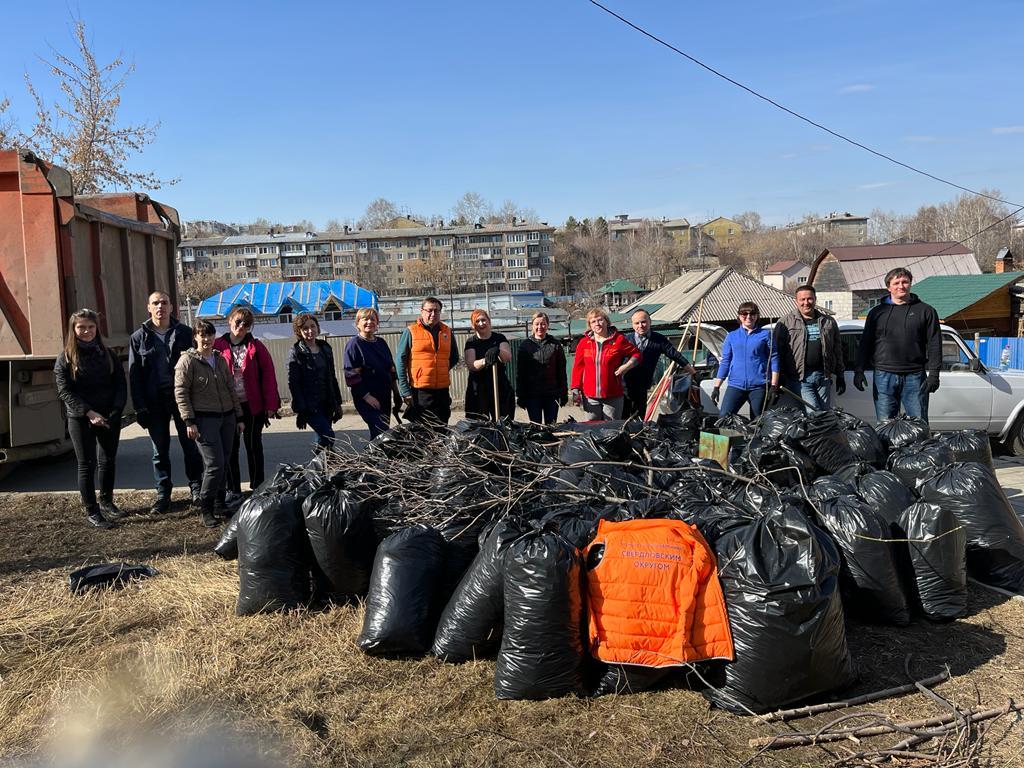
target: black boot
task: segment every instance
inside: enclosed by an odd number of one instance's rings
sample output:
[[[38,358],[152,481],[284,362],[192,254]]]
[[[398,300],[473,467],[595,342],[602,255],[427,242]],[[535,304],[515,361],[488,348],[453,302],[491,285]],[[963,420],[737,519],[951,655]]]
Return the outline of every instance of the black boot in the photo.
[[[214,510],[215,509],[205,508],[202,511],[202,518],[204,526],[208,528],[214,528],[218,527],[219,523]]]
[[[100,508],[96,505],[86,505],[87,523],[95,528],[108,529],[115,527],[113,523],[104,518],[100,511]]]
[[[101,498],[99,502],[99,508],[104,517],[111,521],[118,520],[124,517],[126,513],[118,507],[117,507],[112,498]]]

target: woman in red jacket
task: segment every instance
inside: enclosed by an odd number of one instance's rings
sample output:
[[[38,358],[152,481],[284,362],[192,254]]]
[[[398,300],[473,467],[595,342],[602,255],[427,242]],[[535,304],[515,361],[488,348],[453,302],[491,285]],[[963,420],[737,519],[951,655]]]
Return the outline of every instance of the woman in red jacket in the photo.
[[[264,458],[262,440],[262,429],[270,426],[269,418],[278,418],[280,401],[273,361],[266,347],[250,333],[255,316],[247,307],[236,307],[228,317],[229,332],[215,340],[214,347],[225,359],[232,374],[235,388],[242,406],[244,429],[241,437],[244,441],[247,458],[250,488],[254,490],[264,481]],[[241,500],[241,485],[239,461],[240,439],[236,433],[229,462],[228,495],[226,503],[229,507]]]
[[[602,309],[592,309],[587,315],[589,330],[576,347],[571,378],[573,402],[582,407],[593,420],[620,419],[622,414],[624,390],[621,377],[627,371],[640,364],[641,355],[637,348],[611,325],[608,316]]]

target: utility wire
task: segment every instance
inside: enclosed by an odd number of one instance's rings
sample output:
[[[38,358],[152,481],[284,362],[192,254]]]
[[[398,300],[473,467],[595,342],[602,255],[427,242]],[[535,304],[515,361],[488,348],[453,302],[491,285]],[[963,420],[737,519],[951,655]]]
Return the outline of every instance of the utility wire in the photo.
[[[638,32],[718,77],[755,97],[800,120],[838,139],[912,172],[979,197],[1012,206],[1020,205],[964,186],[938,176],[899,160],[836,131],[784,105],[748,86],[738,81],[678,48],[617,13],[596,0],[587,0],[593,5]]]

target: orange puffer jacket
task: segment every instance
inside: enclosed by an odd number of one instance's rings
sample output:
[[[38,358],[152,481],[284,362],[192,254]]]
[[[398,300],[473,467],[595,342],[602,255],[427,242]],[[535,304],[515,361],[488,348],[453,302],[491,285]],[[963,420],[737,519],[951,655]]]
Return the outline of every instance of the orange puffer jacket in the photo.
[[[596,537],[587,548],[590,654],[603,662],[658,667],[672,666],[707,659],[733,659],[734,650],[726,609],[713,551],[695,527],[676,519],[645,519],[620,522],[600,521]],[[596,566],[589,565],[600,558]]]

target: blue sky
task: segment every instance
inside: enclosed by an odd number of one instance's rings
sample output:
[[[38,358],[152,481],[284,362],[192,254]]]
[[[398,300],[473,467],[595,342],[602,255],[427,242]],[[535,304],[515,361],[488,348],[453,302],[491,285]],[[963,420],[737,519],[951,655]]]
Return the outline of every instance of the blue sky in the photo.
[[[445,215],[465,190],[534,208],[546,221],[623,213],[703,219],[754,209],[777,225],[814,211],[846,210],[867,215],[875,207],[905,212],[954,197],[957,191],[876,159],[770,107],[648,40],[583,0],[498,2],[193,2],[161,4],[37,0],[5,6],[0,42],[0,90],[25,122],[32,116],[20,75],[27,71],[47,96],[52,90],[37,55],[73,49],[70,13],[78,13],[87,24],[101,62],[121,53],[138,67],[123,94],[122,118],[162,122],[158,138],[134,164],[182,181],[156,194],[186,217],[246,221],[261,216],[280,221],[358,218],[370,200],[383,196],[416,213]],[[998,188],[1005,199],[1024,203],[1024,102],[1021,98],[1020,2],[874,2],[686,2],[608,0],[610,7],[704,61],[799,112],[902,160],[971,188]]]

